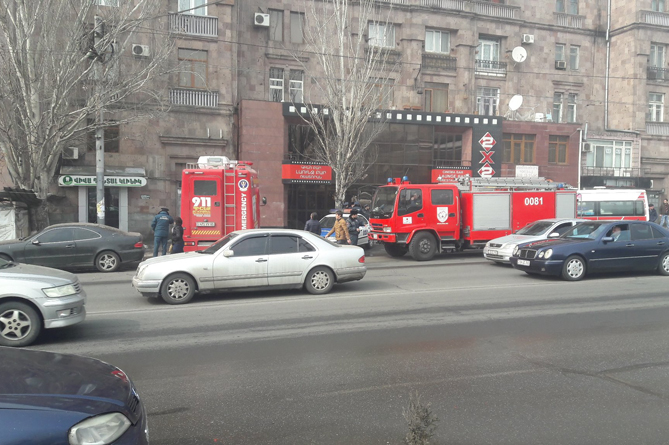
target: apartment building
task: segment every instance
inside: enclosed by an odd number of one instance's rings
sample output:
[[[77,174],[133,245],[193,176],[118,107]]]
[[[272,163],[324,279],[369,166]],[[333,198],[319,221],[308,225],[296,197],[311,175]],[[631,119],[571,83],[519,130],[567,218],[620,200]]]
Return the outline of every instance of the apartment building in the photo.
[[[664,103],[669,77],[665,63],[669,34],[669,20],[664,0],[609,1],[605,0],[510,0],[488,1],[452,0],[377,0],[379,11],[392,19],[382,30],[377,23],[355,32],[365,33],[369,45],[384,46],[401,65],[389,79],[376,80],[379,91],[391,92],[379,108],[389,113],[388,130],[378,139],[379,159],[348,193],[362,200],[370,198],[374,188],[387,178],[407,175],[415,182],[434,181],[452,174],[479,174],[481,131],[494,137],[498,162],[491,166],[497,176],[537,176],[572,185],[636,187],[647,189],[652,199],[658,201],[669,187],[669,123],[664,122]],[[322,72],[314,57],[301,53],[301,64],[294,56],[307,48],[303,36],[305,2],[293,0],[239,1],[169,0],[170,29],[178,34],[174,58],[190,70],[169,80],[172,111],[157,120],[122,126],[106,159],[114,174],[143,177],[140,187],[110,192],[112,203],[118,202],[118,226],[147,233],[148,220],[162,205],[178,211],[181,169],[201,155],[214,154],[253,162],[261,177],[261,194],[268,199],[262,210],[262,226],[300,227],[311,211],[326,212],[332,207],[334,186],[328,166],[312,165],[297,154],[304,127],[295,109],[305,102],[318,103],[310,86]],[[92,203],[89,187],[60,187],[58,193],[69,198],[70,207],[61,206],[61,220],[88,220]],[[65,161],[60,174],[84,173],[94,165],[94,155]],[[323,175],[304,179],[299,172],[311,166]]]

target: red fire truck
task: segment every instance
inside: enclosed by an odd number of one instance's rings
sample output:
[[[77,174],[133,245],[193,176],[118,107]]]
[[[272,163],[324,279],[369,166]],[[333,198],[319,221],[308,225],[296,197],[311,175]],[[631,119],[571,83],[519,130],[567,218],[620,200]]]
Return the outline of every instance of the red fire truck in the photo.
[[[182,175],[181,216],[183,220],[184,236],[184,251],[203,250],[228,233],[236,230],[258,228],[260,213],[259,185],[256,171],[251,168],[252,163],[243,161],[234,161],[222,156],[201,156],[196,164],[188,164]]]
[[[383,243],[388,255],[399,257],[409,252],[414,259],[420,261],[430,260],[439,252],[450,250],[461,250],[465,248],[482,248],[489,240],[510,234],[536,220],[550,218],[575,216],[577,191],[556,183],[538,179],[492,178],[462,178],[459,182],[436,184],[412,184],[405,179],[390,179],[388,185],[379,187],[374,197],[370,214],[371,232],[370,239]]]

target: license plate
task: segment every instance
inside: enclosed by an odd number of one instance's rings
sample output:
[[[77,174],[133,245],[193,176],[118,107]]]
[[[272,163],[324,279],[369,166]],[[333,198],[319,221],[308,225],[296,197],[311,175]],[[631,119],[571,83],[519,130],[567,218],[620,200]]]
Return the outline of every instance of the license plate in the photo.
[[[488,250],[488,254],[495,255],[499,254],[498,253],[498,251],[496,250]]]
[[[524,266],[528,266],[530,265],[530,261],[529,260],[525,260],[519,259],[517,262],[518,265]]]
[[[196,226],[199,227],[214,227],[215,225],[215,223],[213,222],[196,222]]]

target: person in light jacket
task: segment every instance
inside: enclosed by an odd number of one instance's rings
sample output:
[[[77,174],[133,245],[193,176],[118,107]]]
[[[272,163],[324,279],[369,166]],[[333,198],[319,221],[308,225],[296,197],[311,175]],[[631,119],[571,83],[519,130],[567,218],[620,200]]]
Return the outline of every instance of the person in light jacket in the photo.
[[[340,210],[336,210],[336,219],[334,224],[331,230],[327,234],[324,238],[328,238],[334,231],[337,244],[351,244],[351,241],[347,224],[343,217],[343,212]]]

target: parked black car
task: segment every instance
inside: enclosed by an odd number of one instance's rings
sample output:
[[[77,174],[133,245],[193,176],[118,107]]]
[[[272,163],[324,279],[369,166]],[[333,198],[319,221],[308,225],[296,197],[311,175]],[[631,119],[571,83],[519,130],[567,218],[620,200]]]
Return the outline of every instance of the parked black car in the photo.
[[[143,445],[149,443],[149,432],[145,408],[130,378],[120,369],[104,362],[87,357],[21,349],[0,347],[0,414],[0,443],[9,445],[28,444],[68,445],[87,444]]]
[[[513,267],[529,274],[557,275],[571,281],[581,280],[586,274],[598,272],[631,271],[657,271],[663,275],[669,275],[669,231],[654,223],[642,221],[590,221],[578,224],[558,238],[521,244],[517,246],[510,260]]]
[[[144,258],[145,248],[141,233],[122,231],[112,227],[95,224],[83,223],[70,223],[53,225],[34,235],[23,239],[10,241],[0,242],[0,258],[20,263],[32,264],[63,269],[85,267],[95,267],[101,272],[112,272],[117,270],[122,263],[140,261]]]

